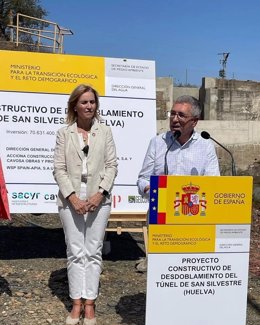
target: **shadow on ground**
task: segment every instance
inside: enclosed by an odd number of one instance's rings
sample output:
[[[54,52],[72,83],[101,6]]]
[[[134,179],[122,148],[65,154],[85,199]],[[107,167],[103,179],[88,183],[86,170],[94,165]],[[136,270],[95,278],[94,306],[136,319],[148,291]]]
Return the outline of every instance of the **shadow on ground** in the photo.
[[[65,268],[61,268],[63,269],[56,270],[51,273],[49,280],[48,285],[51,290],[53,295],[57,297],[64,304],[65,308],[69,311],[71,310],[72,304],[71,300],[69,297],[68,281],[67,274],[67,269]]]
[[[48,229],[41,227],[20,227],[0,226],[0,259],[4,260],[17,259],[46,258],[66,258],[66,250],[63,229],[61,228]],[[110,242],[111,250],[109,254],[103,256],[104,260],[136,260],[144,256],[144,252],[139,246],[137,242],[129,233],[125,233],[118,235],[115,233],[108,233],[106,239],[106,240]]]
[[[121,316],[123,325],[124,324],[133,324],[140,325],[145,323],[145,315],[146,295],[143,293],[139,293],[135,295],[128,295],[121,297],[118,303],[115,308],[117,313]],[[138,319],[137,315],[139,315]]]
[[[136,235],[135,238],[129,233],[125,232],[120,235],[117,235],[119,234],[113,232],[109,232],[106,237],[106,241],[110,242],[111,249],[109,254],[104,255],[103,258],[105,260],[115,261],[120,260],[137,260],[145,256],[144,250],[140,248],[139,243],[139,240]],[[141,243],[143,241],[141,240],[140,240]]]
[[[4,277],[0,276],[0,295],[4,293],[8,294],[6,295],[12,296],[12,292],[11,292],[9,284]]]
[[[65,247],[63,229],[47,229],[39,227],[20,227],[0,226],[0,259],[4,260],[17,259],[45,258],[65,258]]]

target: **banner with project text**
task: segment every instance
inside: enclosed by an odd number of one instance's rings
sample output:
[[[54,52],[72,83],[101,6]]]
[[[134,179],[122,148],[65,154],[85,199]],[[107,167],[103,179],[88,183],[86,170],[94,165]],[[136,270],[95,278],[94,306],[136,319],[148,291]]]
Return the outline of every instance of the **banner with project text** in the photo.
[[[55,144],[55,135],[57,130],[65,125],[66,117],[67,101],[70,93],[78,84],[83,83],[89,84],[97,90],[100,96],[100,109],[101,123],[111,126],[117,149],[119,171],[113,192],[113,210],[135,212],[146,211],[149,203],[140,197],[137,191],[136,182],[149,141],[156,133],[155,66],[154,61],[81,56],[10,51],[0,51],[0,59],[4,64],[0,71],[0,141],[1,156],[8,190],[11,213],[57,213],[56,201],[58,189],[52,175],[53,167],[53,152]]]

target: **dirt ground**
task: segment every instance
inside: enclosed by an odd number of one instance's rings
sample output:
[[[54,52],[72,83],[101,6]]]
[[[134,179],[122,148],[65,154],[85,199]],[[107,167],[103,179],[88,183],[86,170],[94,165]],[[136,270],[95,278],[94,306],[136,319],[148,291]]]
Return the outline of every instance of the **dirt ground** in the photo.
[[[257,277],[260,277],[260,204],[259,204],[253,209],[252,220],[251,232],[250,251],[250,260],[249,269],[250,273]]]
[[[71,307],[71,303],[68,297],[68,286],[66,268],[66,260],[64,238],[58,215],[13,215],[13,222],[0,221],[0,325],[36,325],[47,324],[64,325],[65,318]],[[111,245],[111,251],[108,255],[104,255],[104,270],[101,277],[100,296],[97,303],[97,315],[100,325],[104,324],[115,325],[121,324],[130,325],[145,325],[146,272],[138,272],[135,267],[136,261],[145,256],[143,239],[141,234],[133,234],[125,233],[119,236],[114,233],[109,233],[107,239]],[[247,315],[246,325],[260,325],[260,206],[256,206],[253,211],[251,234],[251,244],[249,272]]]

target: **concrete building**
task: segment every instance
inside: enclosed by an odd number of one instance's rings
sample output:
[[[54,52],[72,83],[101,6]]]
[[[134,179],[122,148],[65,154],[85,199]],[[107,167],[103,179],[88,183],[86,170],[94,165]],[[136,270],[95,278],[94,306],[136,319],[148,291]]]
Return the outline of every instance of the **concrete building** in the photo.
[[[200,99],[204,107],[204,119],[209,120],[222,120],[253,121],[260,121],[260,82],[251,81],[231,80],[211,78],[203,78],[202,82],[202,86],[200,89]]]
[[[167,113],[171,110],[173,103],[176,99],[178,97],[185,94],[186,95],[190,95],[199,98],[199,94],[200,88],[190,87],[178,87],[174,86],[173,82],[173,78],[169,77],[158,77],[160,78],[156,78],[156,98],[157,120],[164,120],[168,117]]]
[[[239,175],[253,175],[255,184],[260,184],[260,82],[250,81],[231,80],[212,78],[203,78],[201,88],[195,88],[175,87],[167,77],[167,87],[164,88],[164,78],[159,78],[158,85],[158,90],[161,94],[168,94],[168,97],[165,95],[164,111],[169,109],[176,98],[181,95],[191,95],[199,99],[203,107],[203,114],[202,119],[198,124],[196,129],[200,132],[204,130],[210,133],[211,136],[232,152],[236,163],[237,171]],[[216,145],[222,175],[231,175],[231,162],[230,155],[222,148]],[[157,125],[157,132],[161,133],[168,130],[169,121],[166,113],[161,115],[157,114]],[[255,191],[255,195],[260,198],[260,189]],[[157,111],[160,110],[160,104],[158,100]]]

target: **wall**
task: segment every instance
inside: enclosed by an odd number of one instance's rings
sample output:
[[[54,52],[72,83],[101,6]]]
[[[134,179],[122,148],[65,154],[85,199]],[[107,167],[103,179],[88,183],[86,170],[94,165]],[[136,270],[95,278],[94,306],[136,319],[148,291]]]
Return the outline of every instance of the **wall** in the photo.
[[[156,106],[157,120],[162,118],[162,120],[167,118],[167,112],[171,109],[173,102],[173,79],[170,77],[163,77],[159,78],[156,78]]]
[[[172,87],[172,103],[179,95],[188,94],[198,98],[204,105],[204,119],[199,121],[196,129],[200,132],[204,130],[210,133],[210,135],[233,152],[238,169],[242,172],[248,169],[254,164],[260,161],[260,83],[251,81],[228,80],[224,79],[208,78],[203,78],[201,88],[173,87],[171,78],[160,78],[158,85],[162,91],[166,85],[168,90]],[[157,133],[165,132],[168,128],[169,121],[166,117],[157,120]],[[228,158],[221,148],[217,149],[219,157],[224,167],[225,163]]]
[[[186,95],[192,96],[198,99],[199,97],[199,92],[200,88],[182,87],[173,87],[173,101],[175,101],[179,96]]]
[[[204,106],[204,119],[211,120],[238,120],[242,121],[249,120],[256,120],[260,121],[260,83],[253,81],[230,80],[213,78],[203,78],[202,82],[202,86],[200,90],[200,99]]]
[[[225,145],[233,154],[238,173],[241,175],[254,175],[255,191],[258,200],[260,200],[260,83],[253,81],[230,80],[213,78],[202,78],[202,88],[172,87],[172,103],[178,96],[186,94],[199,98],[203,105],[204,113],[195,130],[200,132],[204,130],[210,133],[210,135],[223,145]],[[218,156],[222,175],[231,175],[231,164],[230,155],[222,148],[216,145],[217,154]],[[157,119],[157,133],[162,133],[169,129],[169,122],[164,114],[164,119]],[[163,87],[163,81],[161,80],[161,87],[161,91]],[[167,88],[171,87],[168,83]]]
[[[178,97],[182,95],[188,95],[193,96],[197,98],[199,98],[199,88],[189,87],[174,87],[173,82],[173,78],[169,77],[158,77],[160,78],[156,78],[156,104],[157,116],[157,120],[160,120],[167,119],[167,114],[171,109],[173,105],[173,103],[177,98]]]
[[[197,125],[196,130],[199,132],[206,131],[217,141],[228,148],[233,153],[238,169],[242,171],[246,170],[254,163],[258,161],[260,162],[260,121],[210,121],[200,120]],[[169,128],[169,120],[157,120],[157,132],[160,133],[167,131]],[[221,161],[228,161],[230,157],[228,155],[223,149],[219,148],[217,153]]]

